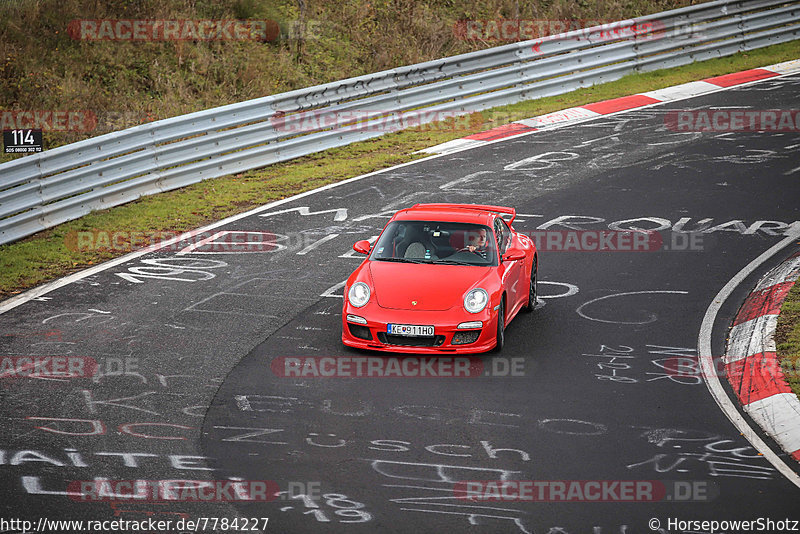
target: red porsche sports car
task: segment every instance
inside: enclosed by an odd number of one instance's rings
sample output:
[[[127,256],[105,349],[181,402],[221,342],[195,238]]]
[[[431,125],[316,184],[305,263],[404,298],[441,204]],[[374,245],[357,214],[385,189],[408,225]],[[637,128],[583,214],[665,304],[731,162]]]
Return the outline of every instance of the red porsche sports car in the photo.
[[[342,319],[342,340],[345,345],[359,348],[388,351],[422,353],[473,353],[503,348],[504,329],[520,310],[532,311],[536,305],[537,249],[530,238],[515,231],[511,225],[516,215],[514,208],[485,205],[450,204],[418,204],[394,214],[372,247],[366,239],[355,243],[353,249],[368,256],[346,281]],[[507,223],[501,214],[511,215]]]

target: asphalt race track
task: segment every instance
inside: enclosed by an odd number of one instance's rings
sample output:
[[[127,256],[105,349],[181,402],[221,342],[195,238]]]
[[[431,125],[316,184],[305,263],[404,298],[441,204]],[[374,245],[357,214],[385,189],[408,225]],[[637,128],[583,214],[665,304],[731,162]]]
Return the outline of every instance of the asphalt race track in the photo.
[[[675,362],[696,361],[700,322],[717,292],[746,265],[800,226],[800,135],[796,132],[686,133],[665,129],[666,111],[717,107],[760,110],[796,108],[800,77],[789,76],[520,137],[391,169],[280,203],[213,229],[215,240],[185,242],[131,259],[20,305],[0,316],[2,356],[80,356],[98,363],[95,376],[65,379],[3,378],[0,449],[2,516],[28,519],[269,518],[265,532],[461,532],[586,533],[712,532],[686,523],[668,529],[668,520],[800,520],[800,490],[759,454],[724,415],[699,377],[675,374]],[[532,315],[521,314],[508,326],[504,351],[473,358],[479,376],[407,378],[286,377],[279,371],[284,357],[376,357],[340,345],[342,283],[360,260],[351,243],[376,236],[394,211],[418,202],[463,202],[514,206],[520,214],[514,227],[521,231],[660,229],[661,247],[645,251],[540,251],[540,306]],[[656,502],[594,502],[468,501],[457,497],[457,481],[654,481],[670,493]],[[81,481],[157,481],[166,479],[267,481],[292,494],[267,502],[193,502],[152,499],[83,501],[74,491]],[[760,274],[798,250],[795,244],[775,255],[735,290],[720,312],[712,335],[714,355],[723,354],[728,325]],[[268,245],[233,253],[214,244],[267,233]]]

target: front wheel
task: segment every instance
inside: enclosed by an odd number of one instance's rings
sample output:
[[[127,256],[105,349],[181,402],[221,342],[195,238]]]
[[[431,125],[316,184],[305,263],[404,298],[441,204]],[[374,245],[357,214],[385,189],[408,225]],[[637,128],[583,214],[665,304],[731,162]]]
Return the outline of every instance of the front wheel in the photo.
[[[531,271],[531,275],[527,305],[523,308],[526,313],[530,313],[533,312],[537,303],[537,279],[538,263],[535,258]]]

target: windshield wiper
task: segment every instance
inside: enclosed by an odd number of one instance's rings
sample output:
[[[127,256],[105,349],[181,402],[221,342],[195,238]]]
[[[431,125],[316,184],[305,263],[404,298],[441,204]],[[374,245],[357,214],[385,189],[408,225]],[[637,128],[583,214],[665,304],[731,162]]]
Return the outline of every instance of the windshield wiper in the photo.
[[[431,263],[440,264],[465,265],[478,265],[474,263],[473,263],[455,260],[449,259],[439,259],[434,261]]]
[[[419,259],[407,258],[399,258],[392,257],[388,258],[375,258],[376,261],[400,262],[406,263],[427,264],[432,262],[424,260]]]

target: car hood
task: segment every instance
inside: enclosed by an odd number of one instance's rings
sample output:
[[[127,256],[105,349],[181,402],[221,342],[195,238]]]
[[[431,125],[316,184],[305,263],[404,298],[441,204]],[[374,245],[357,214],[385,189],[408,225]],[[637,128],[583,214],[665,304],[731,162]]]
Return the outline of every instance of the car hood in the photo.
[[[439,265],[369,261],[369,269],[376,299],[379,306],[394,309],[428,311],[443,311],[462,304],[464,295],[468,290],[479,285],[481,281],[490,275],[492,268],[480,266]]]

